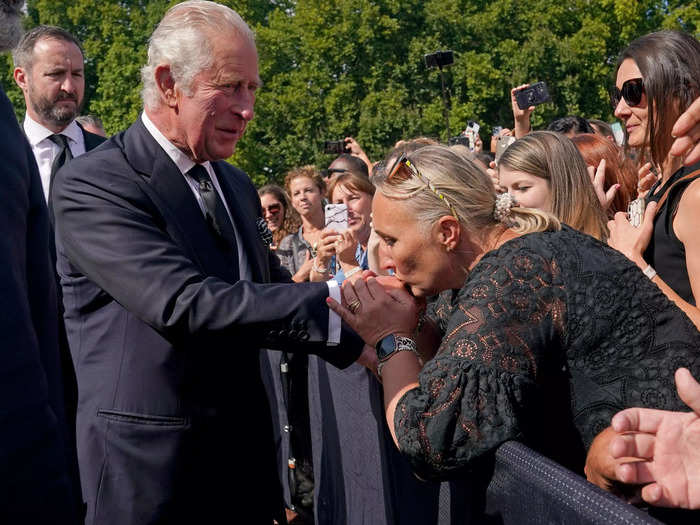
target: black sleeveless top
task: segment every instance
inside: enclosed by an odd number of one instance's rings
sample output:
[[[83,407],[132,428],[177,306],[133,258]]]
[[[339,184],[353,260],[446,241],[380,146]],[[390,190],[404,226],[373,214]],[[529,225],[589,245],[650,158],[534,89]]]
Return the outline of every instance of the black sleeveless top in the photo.
[[[654,231],[649,245],[644,253],[644,258],[657,272],[661,279],[683,299],[692,305],[696,305],[689,279],[686,264],[685,246],[677,237],[673,229],[673,220],[682,194],[692,181],[700,177],[699,174],[677,184],[670,190],[668,198],[657,211],[654,221]],[[682,168],[675,172],[658,193],[653,194],[660,183],[660,180],[651,188],[646,201],[658,201],[669,189],[673,184],[684,176],[700,169],[700,162],[694,165]]]

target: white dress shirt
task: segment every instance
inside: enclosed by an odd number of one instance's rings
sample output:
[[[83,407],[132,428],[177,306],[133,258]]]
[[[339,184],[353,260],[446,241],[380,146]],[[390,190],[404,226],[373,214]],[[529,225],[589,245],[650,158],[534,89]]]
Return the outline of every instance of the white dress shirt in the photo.
[[[195,197],[203,214],[207,214],[204,202],[199,192],[199,185],[192,176],[187,173],[195,164],[189,157],[165,137],[150,119],[144,110],[141,115],[142,121],[147,130],[175,164],[184,177]],[[207,161],[201,164],[207,171],[218,195],[225,207],[234,229],[236,236],[239,259],[239,274],[241,280],[252,280],[252,274],[248,263],[247,252],[242,243],[242,238],[231,215],[228,204],[222,193],[216,174],[210,162]],[[335,345],[340,342],[341,324],[340,318],[334,311],[329,311],[329,328],[327,345]],[[336,281],[332,279],[326,282],[329,288],[329,295],[340,303],[340,290]]]
[[[60,151],[60,147],[48,138],[55,133],[35,121],[27,114],[23,125],[25,134],[29,142],[35,157],[38,166],[46,201],[48,201],[51,171],[52,163]],[[65,135],[68,140],[68,146],[74,158],[85,153],[85,147],[84,136],[80,128],[74,120],[59,134]]]

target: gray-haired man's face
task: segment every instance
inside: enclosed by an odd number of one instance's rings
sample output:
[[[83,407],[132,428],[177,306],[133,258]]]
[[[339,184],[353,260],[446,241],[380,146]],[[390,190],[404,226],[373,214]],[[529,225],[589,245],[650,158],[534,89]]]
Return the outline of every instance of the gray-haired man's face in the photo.
[[[22,34],[21,20],[22,14],[21,10],[25,4],[24,0],[0,0],[0,51],[5,51],[14,48],[18,43]]]

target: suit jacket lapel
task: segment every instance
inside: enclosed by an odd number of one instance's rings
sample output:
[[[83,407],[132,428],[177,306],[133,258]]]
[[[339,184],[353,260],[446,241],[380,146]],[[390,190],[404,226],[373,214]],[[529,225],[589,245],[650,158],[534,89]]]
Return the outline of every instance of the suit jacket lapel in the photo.
[[[185,244],[184,248],[192,258],[206,273],[217,276],[229,282],[238,281],[238,261],[221,250],[206,222],[196,199],[181,172],[147,130],[140,118],[124,133],[124,150],[127,159],[134,169],[147,178],[147,190],[166,219],[168,226],[174,227],[180,232],[179,241]]]
[[[105,138],[87,131],[79,124],[78,125],[82,132],[84,140],[85,150],[86,152],[91,150],[95,148],[101,144],[106,140]]]
[[[269,282],[269,269],[267,260],[269,249],[260,238],[255,221],[259,213],[254,202],[239,197],[249,194],[249,188],[244,186],[244,180],[233,175],[234,168],[223,161],[212,163],[222,191],[226,200],[238,234],[241,238],[240,243],[245,251],[253,280],[257,282]],[[241,177],[246,177],[241,171]]]

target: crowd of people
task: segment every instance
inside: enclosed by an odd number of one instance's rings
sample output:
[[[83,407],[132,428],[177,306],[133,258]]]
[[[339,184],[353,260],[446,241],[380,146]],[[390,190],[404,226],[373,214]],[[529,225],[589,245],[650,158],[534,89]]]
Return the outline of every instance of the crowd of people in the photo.
[[[513,125],[494,134],[489,153],[478,135],[449,146],[429,137],[404,138],[375,163],[350,136],[343,152],[324,169],[310,165],[290,168],[283,183],[254,188],[248,176],[227,162],[254,113],[255,93],[261,84],[254,33],[235,11],[214,2],[187,0],[169,9],[151,36],[142,72],[144,110],[130,128],[107,139],[98,118],[81,116],[86,57],[79,41],[64,29],[41,25],[21,35],[21,0],[0,0],[0,48],[13,51],[14,79],[25,95],[26,116],[20,129],[8,98],[2,93],[5,169],[3,227],[3,357],[0,450],[0,522],[135,524],[158,523],[434,523],[445,500],[441,485],[481,476],[500,444],[516,439],[610,492],[655,506],[700,509],[700,385],[691,377],[700,378],[700,241],[695,231],[700,215],[700,41],[679,31],[659,31],[638,38],[619,54],[611,97],[615,116],[625,125],[625,142],[619,145],[609,124],[575,115],[557,119],[544,130],[532,130],[529,118],[536,107],[520,108],[516,96],[528,83],[512,89]],[[327,216],[340,205],[346,212],[345,226],[327,226]]]

